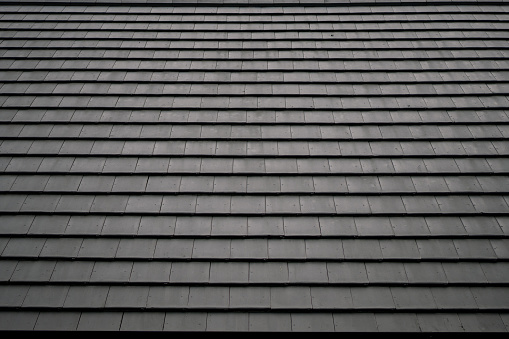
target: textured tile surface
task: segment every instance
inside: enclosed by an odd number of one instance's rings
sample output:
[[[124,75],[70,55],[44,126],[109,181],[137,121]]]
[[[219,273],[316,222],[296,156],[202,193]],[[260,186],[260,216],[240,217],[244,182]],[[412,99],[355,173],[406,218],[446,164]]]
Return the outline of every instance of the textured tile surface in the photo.
[[[444,2],[432,0],[416,2],[299,0],[183,1],[0,1],[0,330],[229,331],[507,332],[509,328],[509,160],[509,63],[506,2]]]

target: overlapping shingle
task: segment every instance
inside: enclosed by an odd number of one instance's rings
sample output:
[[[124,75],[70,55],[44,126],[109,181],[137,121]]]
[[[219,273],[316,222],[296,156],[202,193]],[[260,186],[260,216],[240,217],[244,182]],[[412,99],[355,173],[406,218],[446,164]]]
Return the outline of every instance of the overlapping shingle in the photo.
[[[307,0],[174,2],[85,1],[73,2],[0,1],[0,329],[121,330],[352,331],[508,331],[508,296],[509,128],[507,24],[509,8],[503,2],[373,2]]]

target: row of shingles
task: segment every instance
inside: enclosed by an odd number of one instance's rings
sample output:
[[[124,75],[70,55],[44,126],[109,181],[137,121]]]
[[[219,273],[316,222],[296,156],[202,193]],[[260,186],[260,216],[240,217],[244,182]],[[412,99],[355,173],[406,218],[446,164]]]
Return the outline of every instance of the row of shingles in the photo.
[[[65,6],[53,4],[52,6],[44,5],[27,7],[22,5],[3,5],[3,13],[15,13],[19,12],[26,13],[98,13],[141,14],[145,15],[150,14],[180,14],[184,15],[205,14],[247,14],[251,15],[270,14],[332,14],[339,13],[343,15],[348,14],[380,14],[384,13],[393,14],[390,8],[373,4],[369,6],[353,3],[348,6],[303,6],[302,7],[296,6],[237,6],[234,4],[224,4],[221,6],[174,6],[170,7],[160,6],[110,6],[100,6],[100,4],[76,6]],[[412,6],[404,4],[398,4],[398,13],[406,13],[410,14],[417,13],[484,13],[495,12],[500,13],[507,12],[503,6],[490,4],[485,4],[481,3],[462,4],[458,5],[439,3],[419,4]]]
[[[262,272],[268,268],[267,260],[273,262],[284,261],[286,262],[271,265],[273,269],[281,269],[288,262],[315,261],[297,266],[304,270],[316,271],[309,280],[327,282],[327,276],[322,269],[326,266],[324,261],[341,262],[388,261],[397,263],[373,267],[374,273],[387,274],[386,280],[391,282],[391,275],[403,277],[403,265],[396,262],[474,261],[479,262],[504,261],[509,260],[509,252],[506,239],[440,239],[400,239],[396,238],[382,239],[324,239],[315,234],[296,239],[237,239],[227,238],[205,239],[101,238],[2,238],[2,256],[9,259],[84,260],[96,260],[109,262],[113,260],[127,261],[128,266],[130,260],[148,261],[155,264],[144,264],[144,267],[158,268],[157,260],[186,262],[178,265],[180,273],[192,266],[188,261],[201,261],[193,266],[209,278],[210,265],[205,261],[263,261],[252,268]],[[239,263],[238,267],[240,276],[247,277],[248,263]],[[332,265],[336,270],[340,268],[347,270],[356,265]],[[129,276],[133,262],[123,274]],[[384,273],[383,268],[392,269],[392,273]],[[179,281],[179,273],[171,281]],[[228,264],[221,269],[228,270]],[[258,279],[254,279],[259,283],[264,281]],[[285,281],[278,278],[279,283]]]
[[[506,332],[509,328],[508,314],[502,313],[471,314],[467,313],[443,313],[439,314],[427,313],[314,313],[269,313],[265,312],[249,313],[194,312],[190,313],[167,312],[59,312],[38,311],[20,313],[7,311],[0,313],[0,328],[15,330],[89,330],[116,331],[120,330],[135,331],[248,331],[264,332],[271,331],[298,332],[317,331],[360,332],[398,332],[402,331],[419,332]]]
[[[84,175],[100,173],[110,175],[134,174],[159,175],[165,174],[176,175],[189,175],[200,173],[211,175],[219,175],[232,176],[233,174],[254,175],[268,174],[277,175],[373,175],[377,174],[384,175],[469,175],[480,173],[506,174],[508,161],[504,157],[474,158],[415,158],[410,157],[402,158],[299,158],[295,159],[287,158],[282,159],[274,158],[255,158],[249,159],[220,157],[214,158],[188,157],[160,158],[138,157],[102,157],[90,155],[86,157],[17,156],[0,158],[1,170],[7,174],[26,174],[31,172],[39,174],[59,174]]]
[[[0,103],[7,108],[31,108],[46,109],[50,108],[81,109],[91,108],[122,109],[154,109],[158,110],[171,108],[176,109],[216,109],[222,107],[232,110],[243,109],[276,110],[289,109],[310,109],[315,108],[327,110],[334,109],[356,109],[373,110],[380,106],[389,109],[402,109],[421,110],[427,107],[434,109],[453,109],[489,108],[504,109],[509,105],[509,101],[505,95],[470,95],[464,94],[457,96],[438,95],[428,96],[411,95],[395,96],[380,96],[376,95],[368,96],[291,96],[218,96],[212,97],[179,95],[173,96],[112,96],[102,95],[98,96],[68,95],[48,95],[0,96]]]
[[[206,140],[182,141],[123,141],[101,140],[54,140],[24,139],[22,140],[3,140],[0,146],[0,151],[6,156],[60,156],[84,157],[97,156],[162,157],[174,156],[197,157],[250,157],[257,158],[262,163],[257,166],[263,166],[263,161],[260,157],[308,158],[313,157],[348,157],[352,158],[375,157],[414,157],[419,156],[427,158],[436,157],[496,157],[508,155],[509,150],[508,143],[505,139],[491,141],[487,140],[447,141],[408,141],[404,142],[394,141],[268,141],[235,142]]]
[[[68,24],[69,28],[73,30],[77,40],[108,38],[113,40],[124,38],[156,40],[162,39],[166,41],[185,40],[199,40],[201,46],[205,47],[212,44],[201,43],[205,41],[215,41],[219,47],[219,42],[225,40],[245,40],[243,39],[268,41],[281,40],[304,40],[319,39],[323,41],[330,41],[383,40],[391,41],[420,39],[427,40],[434,38],[438,41],[445,40],[483,39],[487,40],[507,38],[507,31],[495,28],[493,23],[487,21],[486,27],[466,28],[460,29],[452,27],[446,29],[436,27],[430,31],[417,28],[408,31],[404,31],[393,28],[376,30],[372,29],[351,29],[307,30],[304,24],[300,29],[286,30],[263,30],[264,26],[260,25],[259,29],[252,27],[242,31],[222,29],[223,30],[201,29],[187,30],[184,24],[180,28],[175,24],[171,24],[172,30],[163,28],[164,24],[149,29],[150,33],[145,30],[125,27],[126,23],[119,23],[115,25],[108,24],[104,27],[93,29],[76,27],[76,25]],[[10,24],[6,22],[1,26],[5,27],[0,35],[4,39],[31,39],[35,38],[48,39],[59,39],[66,40],[66,26],[58,23],[58,28],[53,25],[32,23],[26,26],[15,24],[16,28],[9,28]]]
[[[2,303],[0,307],[17,306],[4,301],[13,291],[8,284],[15,286],[26,284],[39,285],[53,284],[110,285],[151,286],[165,285],[222,286],[247,286],[252,287],[291,286],[356,287],[367,285],[373,286],[416,287],[420,286],[437,287],[471,286],[496,287],[508,287],[509,277],[507,273],[508,263],[500,261],[496,262],[448,262],[444,260],[440,262],[383,262],[375,263],[367,261],[347,262],[319,261],[300,263],[269,261],[271,262],[248,261],[223,262],[217,261],[208,262],[203,259],[194,262],[146,260],[131,262],[122,258],[114,262],[87,260],[73,260],[54,258],[41,258],[37,261],[33,261],[28,258],[21,260],[10,258],[1,260],[2,272],[1,279]]]
[[[320,85],[330,85],[334,84],[347,86],[359,84],[377,85],[402,84],[412,88],[417,84],[427,85],[451,83],[460,84],[474,84],[483,83],[494,88],[498,86],[504,86],[509,79],[508,72],[499,70],[487,71],[468,70],[456,71],[433,71],[421,70],[416,73],[407,71],[399,72],[395,70],[365,71],[304,72],[296,70],[291,72],[279,71],[242,72],[220,71],[195,71],[191,70],[175,71],[153,71],[140,73],[136,71],[107,71],[101,70],[98,75],[93,69],[89,72],[61,71],[54,72],[44,71],[12,71],[6,70],[1,73],[3,77],[2,92],[21,93],[26,93],[31,84],[48,83],[51,87],[51,93],[62,89],[54,87],[63,83],[76,85],[76,90],[81,91],[84,86],[93,82],[110,84],[110,88],[115,85],[126,84],[132,89],[133,85],[140,84],[145,85],[149,84],[173,86],[180,84],[184,87],[174,89],[181,91],[187,89],[186,94],[191,92],[190,86],[207,83],[214,83],[218,85],[223,85],[230,82],[247,85],[258,84],[275,84],[302,85],[304,90],[310,83]],[[141,94],[142,87],[135,87],[133,94]],[[14,88],[13,84],[20,85]],[[35,85],[32,90],[36,89]]]
[[[410,110],[402,111],[395,110],[359,111],[352,110],[340,111],[326,111],[322,110],[306,111],[287,110],[283,111],[207,110],[119,110],[29,109],[0,109],[0,118],[3,123],[23,123],[27,125],[43,123],[84,124],[88,123],[101,124],[135,124],[144,125],[155,124],[167,126],[172,124],[199,125],[240,125],[247,126],[251,125],[270,126],[282,124],[291,125],[349,125],[353,126],[364,125],[411,125],[415,124],[426,125],[449,125],[454,123],[461,125],[503,124],[509,122],[509,117],[506,110],[428,110],[414,111]],[[125,127],[128,129],[137,127]]]
[[[190,176],[111,175],[107,176],[97,175],[32,175],[1,175],[0,192],[23,193],[47,192],[66,194],[87,193],[158,194],[166,193],[223,194],[304,194],[308,193],[323,194],[402,194],[409,193],[438,195],[443,194],[454,194],[505,193],[509,192],[509,177],[505,176],[451,176],[436,175],[430,176],[370,176],[366,175],[362,176],[276,176],[272,175],[260,176],[247,176],[243,175],[227,176],[212,176],[208,175]]]
[[[17,306],[23,309],[48,310],[55,308],[62,308],[72,310],[101,309],[132,310],[148,308],[153,309],[204,311],[213,310],[243,310],[316,311],[395,311],[413,311],[419,308],[421,312],[438,311],[447,311],[452,312],[460,310],[473,313],[482,312],[504,311],[504,300],[508,295],[507,287],[463,287],[459,286],[449,287],[396,287],[374,286],[352,287],[275,286],[271,287],[197,286],[184,287],[114,286],[108,286],[30,285],[5,288],[8,295],[17,292],[12,301],[13,305],[3,309],[12,309]]]
[[[475,215],[483,214],[490,215],[506,215],[508,207],[507,195],[425,195],[336,195],[323,196],[301,195],[247,195],[243,196],[231,195],[183,195],[71,195],[49,194],[9,194],[1,196],[2,213],[11,214],[21,213],[26,214],[42,213],[71,214],[89,214],[168,215],[263,215],[271,214],[280,215],[296,214],[301,215],[381,215],[385,216],[402,215],[456,215],[460,214]]]
[[[487,10],[482,12],[473,8],[461,11],[452,9],[441,13],[434,10],[440,7],[430,6],[422,6],[418,14],[414,13],[395,12],[388,10],[377,13],[366,11],[359,11],[355,13],[329,13],[319,12],[325,7],[295,7],[294,13],[262,13],[258,14],[250,13],[243,14],[233,13],[224,14],[220,13],[189,13],[182,7],[180,13],[170,13],[171,8],[159,8],[163,11],[169,9],[170,12],[162,13],[147,13],[143,14],[137,13],[91,13],[85,14],[79,11],[64,13],[55,12],[55,6],[42,8],[37,12],[20,10],[16,12],[11,12],[4,7],[4,12],[8,19],[27,20],[59,20],[66,21],[74,17],[85,19],[89,22],[105,20],[111,22],[128,20],[138,22],[156,22],[170,20],[200,22],[208,22],[216,20],[220,22],[256,22],[260,21],[266,23],[281,21],[289,23],[298,21],[323,23],[329,21],[342,22],[344,18],[352,18],[356,21],[364,21],[362,17],[370,17],[380,20],[390,21],[394,19],[401,20],[402,16],[418,21],[432,18],[436,20],[458,20],[475,22],[479,20],[481,21],[494,16],[495,20],[507,17],[506,7],[494,6]],[[384,6],[370,8],[384,9],[388,8]],[[342,6],[343,10],[349,6]]]
[[[392,12],[378,13],[361,12],[357,13],[294,13],[290,14],[270,13],[254,15],[250,14],[226,14],[204,13],[197,14],[187,13],[159,14],[161,13],[144,14],[134,13],[130,14],[124,13],[92,13],[86,14],[78,12],[74,13],[56,13],[52,11],[53,7],[48,7],[48,12],[32,13],[28,11],[12,12],[4,12],[1,21],[37,21],[54,22],[65,21],[70,22],[74,21],[81,22],[112,22],[161,23],[173,22],[212,23],[280,23],[288,23],[303,22],[309,24],[318,23],[327,29],[326,23],[343,23],[347,22],[362,23],[373,21],[389,22],[413,21],[460,21],[475,22],[488,20],[501,21],[507,19],[508,14],[502,10],[507,7],[495,7],[490,11],[481,13],[477,11],[452,11],[445,13],[432,12],[433,6],[426,6],[420,14],[410,13],[396,13]],[[300,7],[301,12],[307,7]]]
[[[351,140],[355,141],[376,140],[441,140],[462,139],[466,140],[499,139],[509,138],[509,124],[492,124],[486,123],[482,125],[454,123],[436,125],[428,124],[424,126],[417,124],[379,125],[375,123],[365,123],[361,125],[354,125],[342,124],[328,125],[306,123],[305,125],[281,124],[277,126],[269,125],[258,125],[254,123],[247,125],[237,125],[221,124],[207,125],[201,124],[197,125],[183,124],[174,125],[168,124],[122,124],[104,123],[100,125],[75,122],[71,125],[67,122],[63,124],[55,124],[43,122],[35,124],[22,124],[16,123],[0,124],[0,136],[4,139],[32,139],[37,138],[55,140],[83,139],[130,140],[158,140],[162,139],[199,140],[219,140],[242,141],[265,140],[269,141],[280,140]]]
[[[401,83],[375,84],[338,84],[266,83],[247,84],[201,83],[146,83],[142,84],[132,83],[111,83],[107,82],[99,83],[73,83],[71,86],[68,82],[56,83],[47,82],[34,84],[17,82],[3,85],[0,89],[0,94],[9,96],[22,95],[60,95],[69,93],[69,87],[77,89],[71,95],[115,95],[119,96],[132,95],[158,96],[165,95],[174,96],[180,94],[185,94],[191,96],[263,96],[338,96],[345,97],[366,95],[371,96],[386,96],[427,95],[434,96],[439,95],[462,96],[503,95],[507,93],[509,87],[507,83],[473,83],[469,82],[461,84],[456,83],[410,84]]]
[[[123,216],[93,215],[52,215],[6,215],[0,216],[3,239],[0,246],[6,246],[9,237],[26,236],[67,237],[94,237],[99,236],[112,237],[134,237],[138,239],[155,237],[168,238],[196,238],[219,237],[264,239],[271,238],[299,238],[303,239],[312,237],[345,239],[358,238],[409,239],[444,238],[451,237],[458,238],[503,238],[509,234],[509,218],[505,216],[494,217],[482,216],[444,216],[436,217],[432,216],[422,217],[409,216],[401,217],[340,217],[318,217],[288,216],[282,217],[196,216]],[[161,243],[171,247],[172,242],[161,241]],[[373,248],[379,248],[378,241],[374,241]],[[382,244],[380,249],[391,249]],[[383,253],[375,257],[383,257]]]
[[[43,59],[36,74],[45,77],[45,72],[54,71],[67,77],[70,72],[74,72],[73,78],[98,79],[102,72],[108,72],[112,70],[123,71],[131,71],[130,76],[137,74],[143,76],[140,80],[150,79],[155,71],[163,69],[168,72],[192,70],[213,71],[244,71],[243,76],[249,76],[253,78],[257,74],[246,72],[269,71],[287,71],[324,72],[331,73],[340,71],[357,69],[359,71],[375,71],[379,72],[384,70],[393,71],[397,68],[402,71],[420,72],[424,70],[429,71],[464,71],[469,69],[484,70],[507,70],[507,59],[499,59],[499,55],[493,55],[491,59],[484,59],[477,57],[464,57],[460,59],[451,58],[445,59],[432,59],[416,60],[399,58],[403,53],[393,52],[398,58],[390,57],[392,60],[380,60],[376,58],[371,59],[365,58],[357,60],[352,57],[354,51],[350,51],[345,55],[341,55],[341,60],[308,60],[304,59],[286,60],[241,60],[201,59],[200,54],[196,54],[198,58],[193,60],[181,60],[177,59],[166,61],[163,66],[162,61],[138,60],[121,60],[117,62],[112,58],[103,63],[98,60],[87,59],[67,60],[63,72],[61,64],[65,62],[61,60],[53,61]],[[40,61],[36,59],[27,60],[1,59],[2,68],[17,71],[34,71]],[[433,54],[433,50],[428,49],[421,51]],[[53,67],[44,68],[46,64]],[[133,49],[126,49],[130,53]],[[244,52],[238,48],[237,52]],[[411,47],[408,51],[415,49]],[[82,47],[77,50],[82,51]],[[192,53],[197,53],[193,49]],[[398,65],[396,68],[395,61]],[[221,52],[217,52],[219,56]]]

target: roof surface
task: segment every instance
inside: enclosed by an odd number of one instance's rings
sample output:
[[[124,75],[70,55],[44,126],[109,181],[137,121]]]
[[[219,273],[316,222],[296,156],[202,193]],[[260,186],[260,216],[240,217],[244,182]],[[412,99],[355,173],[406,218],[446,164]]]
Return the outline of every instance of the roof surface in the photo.
[[[509,7],[498,1],[364,3],[352,1],[254,1],[215,1],[173,6],[168,2],[84,1],[67,4],[0,2],[0,329],[130,330],[377,331],[507,331],[509,324],[509,99]]]

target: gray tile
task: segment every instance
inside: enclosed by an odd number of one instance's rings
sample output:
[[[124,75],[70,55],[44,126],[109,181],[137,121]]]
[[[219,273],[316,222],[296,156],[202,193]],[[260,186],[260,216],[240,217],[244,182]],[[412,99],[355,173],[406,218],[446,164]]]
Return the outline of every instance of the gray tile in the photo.
[[[507,329],[502,319],[499,314],[491,314],[475,313],[473,314],[459,314],[460,321],[467,332],[507,332]]]
[[[120,282],[120,283],[128,281],[132,270],[133,262],[96,262],[91,276],[90,281],[98,283],[101,282],[107,282],[111,283],[116,282]]]
[[[29,290],[30,286],[26,286],[20,285],[22,286],[3,286],[0,289],[0,305],[3,307],[21,307],[26,296]]]
[[[375,314],[371,313],[334,313],[333,315],[334,319],[335,331],[340,332],[374,332],[378,331],[377,322],[375,318]]]
[[[207,324],[207,313],[197,312],[182,313],[178,313],[168,312],[165,318],[164,329],[162,330],[169,331],[205,331]]]
[[[351,290],[354,308],[361,309],[365,308],[372,309],[390,309],[394,308],[394,302],[389,287],[352,287]]]
[[[248,330],[248,313],[217,313],[209,312],[207,318],[207,331],[235,331],[235,332]]]
[[[190,287],[188,307],[193,308],[225,309],[229,306],[229,287]]]
[[[186,307],[188,302],[189,291],[189,287],[185,286],[150,286],[147,302],[147,308],[161,308],[182,307]]]
[[[271,301],[271,309],[311,309],[312,307],[310,289],[309,287],[299,287],[292,286],[288,287],[270,287]]]
[[[66,298],[68,292],[69,286],[31,286],[23,302],[23,307],[32,307],[51,308],[55,308],[62,307]]]
[[[261,313],[249,313],[249,331],[268,332],[288,332],[291,330],[291,326],[292,322],[290,314],[286,313]]]
[[[83,312],[80,318],[77,330],[80,331],[117,331],[120,329],[122,318],[123,312]]]
[[[162,331],[164,325],[165,317],[165,313],[161,312],[124,312],[122,319],[122,323],[120,329],[122,331]]]
[[[39,315],[39,312],[30,312],[22,311],[24,312],[16,311],[4,311],[0,313],[0,327],[3,330],[33,330],[35,326],[37,319]]]
[[[310,314],[292,313],[292,331],[301,332],[330,332],[334,331],[334,324],[333,317],[331,313],[316,313]]]
[[[230,287],[230,308],[249,309],[268,309],[270,306],[270,288],[264,287]]]
[[[76,330],[80,319],[81,313],[79,312],[41,312],[37,320],[34,330],[41,330],[46,331],[50,330],[55,331],[67,331]]]
[[[149,286],[110,286],[110,287],[105,307],[108,308],[143,308],[147,305],[147,301],[149,290]]]
[[[209,281],[210,267],[210,263],[206,262],[196,262],[188,263],[180,262],[176,262],[172,264],[170,276],[170,282],[183,282],[206,283]]]
[[[434,310],[437,307],[432,293],[432,289],[428,287],[419,287],[413,286],[411,287],[391,287],[391,291],[395,305],[399,309],[413,310],[428,309]]]

